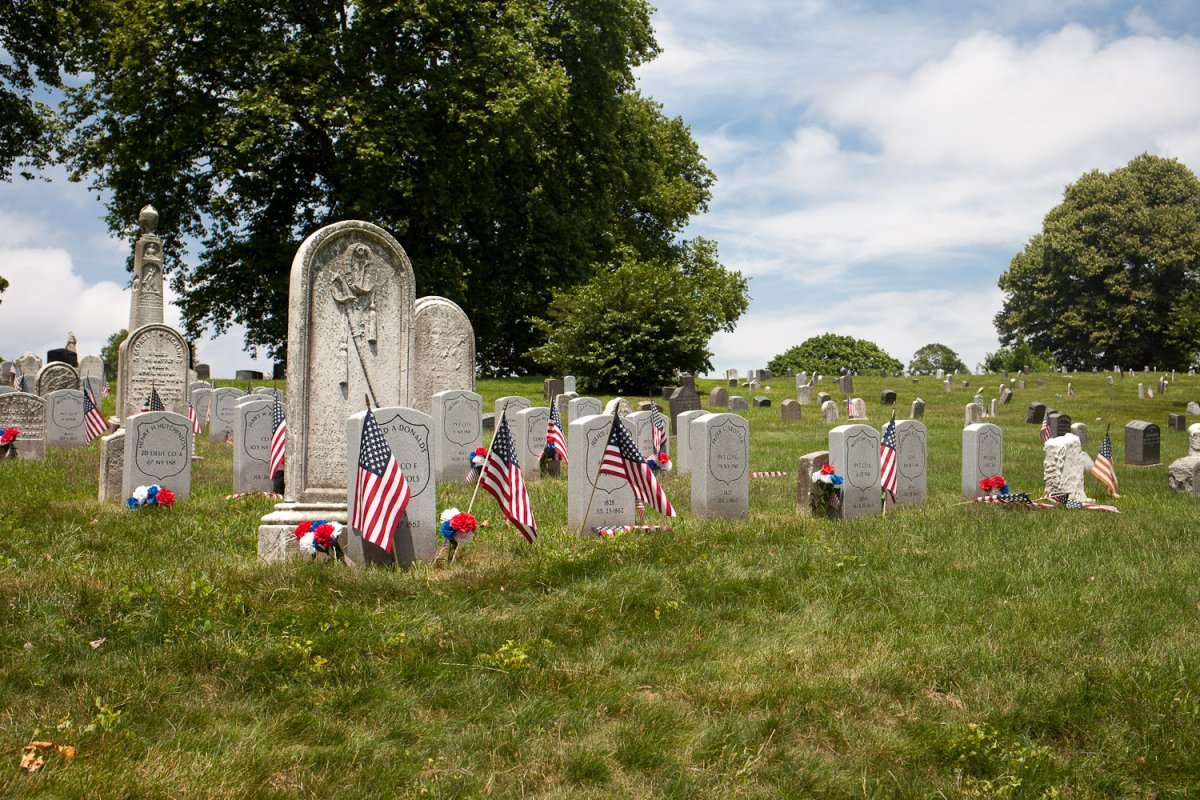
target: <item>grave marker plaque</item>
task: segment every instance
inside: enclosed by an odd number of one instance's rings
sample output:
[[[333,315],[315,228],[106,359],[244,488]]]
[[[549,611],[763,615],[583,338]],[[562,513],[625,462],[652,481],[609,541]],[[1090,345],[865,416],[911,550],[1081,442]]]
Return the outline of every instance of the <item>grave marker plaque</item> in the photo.
[[[482,407],[483,398],[473,391],[459,390],[449,390],[436,393],[432,398],[433,441],[432,448],[435,478],[440,484],[467,481],[471,464],[469,454],[483,445]]]
[[[273,398],[248,396],[234,408],[233,459],[234,493],[272,491],[273,483],[269,470],[271,446],[273,431]]]
[[[896,453],[897,481],[895,506],[917,505],[925,502],[927,497],[927,449],[928,431],[923,423],[913,420],[898,420],[896,424]],[[891,503],[891,499],[887,498],[886,502]]]
[[[87,432],[84,416],[84,398],[83,391],[78,389],[61,389],[50,393],[45,399],[47,403],[46,440],[47,445],[62,447],[82,447],[88,444]]]
[[[631,525],[635,523],[634,493],[625,479],[607,475],[596,476],[613,420],[613,414],[583,416],[570,424],[569,445],[571,467],[568,471],[568,526],[579,535],[592,536],[592,527]],[[615,423],[625,425],[632,435],[631,426],[618,417]]]
[[[979,423],[966,426],[963,431],[962,449],[961,490],[965,498],[973,499],[981,494],[979,484],[981,480],[1001,474],[1003,469],[1003,430],[992,423]]]
[[[692,462],[691,511],[698,516],[733,519],[746,519],[749,511],[749,423],[737,414],[722,413],[706,415],[694,422],[690,437]]]
[[[843,477],[840,518],[851,519],[879,514],[882,510],[880,479],[879,450],[880,440],[879,432],[870,426],[861,424],[850,424],[835,427],[828,432],[830,460],[836,473]]]
[[[122,484],[122,496],[129,497],[138,486],[157,484],[174,492],[178,500],[186,500],[190,493],[193,437],[190,422],[186,416],[167,411],[136,413],[125,420],[125,430]]]
[[[16,428],[21,432],[13,446],[19,460],[41,460],[45,457],[46,439],[46,400],[34,394],[17,392],[0,395],[0,426]]]

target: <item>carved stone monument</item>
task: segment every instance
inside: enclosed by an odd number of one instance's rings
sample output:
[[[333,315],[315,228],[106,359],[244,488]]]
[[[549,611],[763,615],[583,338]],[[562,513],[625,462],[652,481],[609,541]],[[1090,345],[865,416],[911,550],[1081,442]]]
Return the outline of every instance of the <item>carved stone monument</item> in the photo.
[[[80,388],[80,379],[77,370],[68,364],[61,362],[52,362],[45,365],[38,373],[36,381],[36,393],[44,398],[54,391]]]
[[[417,299],[414,306],[413,345],[412,407],[427,413],[431,412],[433,394],[449,390],[475,391],[475,338],[473,328],[465,312],[455,302],[443,297],[432,296]]]
[[[45,457],[46,441],[46,399],[33,394],[18,392],[13,392],[0,395],[0,427],[15,427],[21,432],[13,446],[19,460],[40,460]]]

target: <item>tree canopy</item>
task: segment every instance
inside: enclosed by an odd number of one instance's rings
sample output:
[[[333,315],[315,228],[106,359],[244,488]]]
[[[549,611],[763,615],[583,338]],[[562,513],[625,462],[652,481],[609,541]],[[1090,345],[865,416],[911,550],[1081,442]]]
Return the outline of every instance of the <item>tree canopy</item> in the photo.
[[[542,313],[553,294],[618,264],[627,250],[643,261],[679,265],[689,258],[681,234],[690,217],[706,207],[713,179],[686,125],[637,92],[632,69],[658,54],[645,0],[439,0],[423,3],[201,0],[168,3],[134,0],[106,5],[74,45],[82,84],[68,90],[66,151],[75,175],[110,193],[108,223],[113,230],[133,235],[139,207],[151,201],[161,213],[160,229],[189,338],[239,322],[247,327],[247,342],[280,357],[285,346],[288,272],[301,239],[321,225],[358,217],[392,231],[412,258],[420,295],[442,294],[458,302],[473,319],[481,365],[496,372],[525,368],[528,350],[542,342],[530,319]],[[198,243],[198,252],[183,260],[184,242]]]
[[[890,372],[902,369],[902,363],[889,355],[873,342],[852,337],[828,333],[813,337],[775,357],[769,362],[768,367],[774,373],[781,374],[788,370],[835,374],[844,369],[858,371],[886,369]]]
[[[1042,371],[1053,370],[1055,365],[1051,356],[1045,353],[1036,353],[1027,341],[1022,340],[1013,343],[1010,347],[1001,347],[997,351],[986,354],[984,360],[979,366],[980,371],[986,373],[995,373],[1005,371],[1017,372],[1026,367],[1033,371]]]
[[[922,347],[915,352],[909,366],[909,371],[914,374],[931,374],[940,369],[949,373],[958,372],[968,372],[967,368],[956,352],[946,345],[938,343],[931,343]]]
[[[1046,215],[1042,229],[1012,261],[998,283],[1008,296],[995,321],[1004,346],[1023,338],[1035,352],[1049,354],[1060,366],[1077,367],[1156,364],[1181,369],[1193,363],[1200,348],[1200,181],[1179,161],[1144,154],[1110,173],[1091,171],[1066,188],[1063,202]]]

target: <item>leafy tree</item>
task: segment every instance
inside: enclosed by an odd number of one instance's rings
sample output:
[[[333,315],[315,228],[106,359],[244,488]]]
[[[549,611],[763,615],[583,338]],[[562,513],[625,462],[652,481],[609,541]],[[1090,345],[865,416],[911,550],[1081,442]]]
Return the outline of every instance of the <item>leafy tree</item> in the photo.
[[[587,282],[556,296],[549,306],[546,318],[535,320],[536,327],[548,340],[531,354],[538,362],[557,371],[575,374],[583,391],[597,393],[651,393],[666,383],[677,371],[700,372],[712,369],[708,343],[718,330],[730,331],[748,305],[747,281],[740,273],[727,271],[718,262],[714,245],[700,238],[688,245],[682,262],[643,261],[627,250],[616,269],[604,269]]]
[[[112,378],[118,375],[119,350],[120,344],[128,337],[128,331],[125,329],[121,329],[110,336],[101,350],[100,357],[103,363],[106,375]]]
[[[0,294],[7,290],[9,283],[3,276],[0,276]]]
[[[1112,173],[1090,172],[1065,189],[1063,202],[1046,215],[1042,229],[1013,260],[998,284],[1008,295],[995,320],[1003,346],[1025,339],[1035,352],[1050,354],[1058,364],[1072,368],[1117,364],[1156,364],[1185,369],[1200,351],[1200,180],[1177,160],[1143,154]]]
[[[777,374],[788,370],[835,374],[843,368],[860,371],[885,369],[890,372],[902,369],[902,363],[889,355],[872,342],[851,337],[827,333],[809,339],[777,356],[769,362],[768,368]]]
[[[979,372],[994,373],[1005,371],[1019,371],[1026,367],[1033,371],[1052,371],[1055,366],[1053,359],[1049,354],[1036,354],[1028,342],[1022,340],[1015,342],[1011,347],[1002,347],[996,351],[986,355],[984,361],[979,365]]]
[[[678,238],[692,215],[705,208],[713,179],[683,121],[665,117],[659,105],[638,93],[633,70],[658,53],[646,0],[439,0],[423,3],[200,0],[167,3],[133,0],[102,5],[106,17],[80,34],[81,86],[69,91],[68,120],[75,127],[68,149],[76,178],[91,175],[96,188],[108,191],[111,229],[132,235],[139,207],[154,202],[189,338],[239,322],[247,327],[247,344],[282,358],[286,340],[288,273],[298,244],[317,227],[342,219],[366,219],[392,231],[413,259],[420,294],[442,294],[458,302],[473,319],[481,364],[492,371],[524,369],[540,335],[529,319],[542,313],[554,293],[619,264],[627,248],[648,264],[683,265],[688,251]],[[199,254],[183,264],[184,240],[199,242]]]
[[[966,366],[955,351],[945,345],[937,343],[931,343],[922,347],[915,352],[908,370],[914,374],[931,374],[941,369],[948,373],[968,371]]]

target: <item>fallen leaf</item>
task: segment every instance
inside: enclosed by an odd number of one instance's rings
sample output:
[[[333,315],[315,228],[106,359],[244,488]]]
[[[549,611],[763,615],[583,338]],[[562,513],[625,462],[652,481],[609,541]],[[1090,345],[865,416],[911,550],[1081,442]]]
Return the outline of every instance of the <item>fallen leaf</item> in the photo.
[[[97,649],[106,643],[107,639],[105,636],[96,640],[90,641],[89,644],[92,649]]]
[[[44,759],[37,755],[37,751],[26,748],[22,756],[20,764],[20,768],[30,773],[38,771],[44,764]]]
[[[76,746],[66,746],[44,741],[32,741],[24,747],[20,764],[21,768],[30,773],[36,772],[44,766],[45,759],[38,753],[51,750],[59,752],[67,763],[75,758],[77,750]]]
[[[77,750],[76,746],[60,746],[59,751],[66,762],[71,762],[75,757]]]

